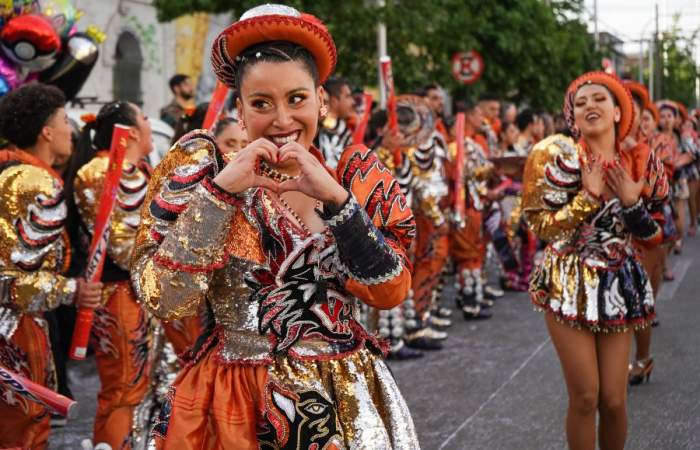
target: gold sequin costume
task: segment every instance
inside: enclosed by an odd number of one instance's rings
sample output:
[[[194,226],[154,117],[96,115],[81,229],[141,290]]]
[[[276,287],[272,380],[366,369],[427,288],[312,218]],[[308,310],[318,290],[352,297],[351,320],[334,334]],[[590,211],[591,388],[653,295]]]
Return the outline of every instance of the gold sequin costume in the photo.
[[[130,285],[128,271],[141,211],[148,185],[150,169],[145,163],[137,165],[125,160],[116,193],[115,204],[110,218],[106,260],[101,280],[104,284],[102,306],[96,309],[91,334],[91,342],[95,352],[100,382],[97,411],[95,419],[93,442],[106,443],[114,447],[119,447],[131,430],[133,410],[142,400],[148,386],[149,335],[150,317],[140,306]],[[96,156],[78,170],[74,180],[74,199],[81,221],[82,241],[85,253],[93,233],[95,221],[99,208],[99,200],[108,170],[109,160],[107,152],[98,152]]]
[[[648,278],[635,253],[633,238],[651,243],[660,241],[662,235],[661,228],[655,220],[659,209],[668,193],[668,183],[661,163],[647,147],[642,151],[618,151],[621,163],[636,181],[642,177],[648,180],[639,202],[630,208],[623,208],[618,198],[603,200],[595,198],[581,187],[581,159],[587,157],[583,146],[562,135],[555,135],[540,142],[533,149],[525,166],[522,208],[529,225],[538,237],[548,242],[542,263],[536,267],[531,276],[530,293],[534,306],[551,312],[561,321],[596,332],[625,331],[629,326],[646,327],[654,316],[654,299]]]
[[[48,327],[42,313],[63,304],[72,304],[77,288],[76,280],[60,275],[67,269],[70,257],[68,237],[64,229],[66,210],[61,179],[47,165],[25,151],[0,151],[0,364],[42,385],[53,388],[55,384],[53,361],[48,338]],[[0,447],[26,447],[37,448],[45,446],[49,430],[49,415],[46,409],[38,404],[19,398],[0,386]]]
[[[395,180],[367,148],[359,146],[346,149],[336,171],[339,182],[352,194],[341,210],[320,213],[328,228],[323,233],[310,235],[290,221],[282,206],[262,189],[251,189],[240,195],[230,195],[210,181],[225,163],[210,135],[195,131],[179,140],[156,169],[147,195],[132,266],[132,281],[144,306],[162,319],[180,318],[195,313],[199,304],[205,301],[214,317],[215,327],[175,382],[170,401],[153,432],[165,447],[175,442],[184,449],[217,444],[226,448],[253,447],[255,442],[277,448],[305,448],[313,443],[320,448],[363,448],[370,441],[377,448],[418,448],[418,443],[406,404],[376,350],[377,342],[356,322],[358,299],[375,307],[390,308],[403,299],[411,282],[405,251],[414,235],[414,219]],[[208,425],[217,427],[215,435],[202,432]]]

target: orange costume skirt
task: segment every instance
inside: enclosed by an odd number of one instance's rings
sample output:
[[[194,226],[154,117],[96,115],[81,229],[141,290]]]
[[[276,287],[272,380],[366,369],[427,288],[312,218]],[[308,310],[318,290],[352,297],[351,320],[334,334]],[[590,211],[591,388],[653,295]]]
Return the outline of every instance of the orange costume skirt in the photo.
[[[0,336],[0,363],[7,368],[39,384],[55,389],[53,361],[47,331],[47,324],[41,319],[25,313],[20,320],[17,328],[9,342]],[[0,448],[46,449],[50,428],[50,414],[43,406],[7,391],[0,385]]]
[[[466,225],[462,228],[452,228],[450,235],[450,255],[460,272],[463,270],[477,270],[481,269],[484,263],[487,249],[487,242],[484,238],[483,233],[482,220],[482,212],[472,208],[468,208],[465,212],[465,219]]]
[[[447,261],[449,250],[449,225],[435,226],[432,220],[424,215],[416,215],[417,234],[413,265],[414,269],[412,280],[412,287],[414,294],[416,314],[423,320],[431,308],[437,307],[434,294]]]
[[[216,348],[212,348],[197,362],[182,370],[171,388],[169,398],[153,431],[156,447],[160,449],[196,450],[306,449],[329,449],[366,448],[369,442],[373,448],[415,449],[416,436],[408,409],[387,367],[381,357],[364,348],[340,359],[304,361],[278,355],[271,365],[253,365],[221,362]]]
[[[136,301],[135,296],[128,282],[105,283],[104,293],[109,297],[104,306],[96,310],[91,339],[95,351],[97,367],[101,385],[98,395],[98,406],[95,420],[93,442],[98,443],[107,443],[115,449],[120,448],[131,431],[134,408],[141,402],[148,387],[149,379],[148,373],[149,323],[148,315]]]

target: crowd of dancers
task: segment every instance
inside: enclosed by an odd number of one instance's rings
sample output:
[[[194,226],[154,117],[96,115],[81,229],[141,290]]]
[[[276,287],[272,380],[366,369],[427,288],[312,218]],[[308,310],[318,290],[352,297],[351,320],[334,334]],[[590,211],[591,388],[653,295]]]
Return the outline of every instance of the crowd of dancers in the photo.
[[[648,381],[654,366],[650,351],[655,296],[663,279],[674,279],[666,256],[696,234],[700,189],[699,114],[672,100],[652,101],[643,85],[603,72],[590,72],[574,80],[564,94],[563,111],[554,116],[484,94],[476,102],[455,98],[448,115],[444,89],[434,84],[396,98],[396,115],[376,107],[371,112],[346,79],[332,75],[337,56],[331,35],[319,20],[282,5],[253,7],[215,39],[211,61],[218,78],[236,92],[235,118],[221,119],[213,130],[200,130],[192,113],[182,119],[173,147],[153,167],[150,123],[137,105],[119,100],[103,106],[73,140],[60,90],[36,83],[14,90],[0,100],[0,134],[8,142],[0,154],[0,365],[55,390],[54,354],[64,383],[65,350],[52,349],[44,314],[62,305],[94,309],[91,343],[101,384],[92,441],[106,448],[419,449],[411,414],[383,359],[413,359],[441,349],[455,321],[490,319],[493,305],[507,291],[529,291],[533,304],[545,312],[546,324],[560,358],[569,394],[566,435],[571,449],[605,449],[623,449],[626,435],[626,387]],[[100,209],[100,194],[110,168],[108,153],[116,124],[129,127],[125,157],[110,222],[104,270],[99,283],[81,279]],[[0,385],[0,447],[46,448],[51,417],[46,408]],[[630,364],[631,334],[635,334],[636,354]]]

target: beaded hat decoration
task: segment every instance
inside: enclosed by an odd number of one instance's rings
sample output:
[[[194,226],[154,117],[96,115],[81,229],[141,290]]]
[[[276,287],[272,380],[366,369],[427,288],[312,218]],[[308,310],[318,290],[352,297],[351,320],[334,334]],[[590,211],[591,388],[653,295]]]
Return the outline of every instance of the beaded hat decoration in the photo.
[[[336,46],[324,23],[312,15],[302,13],[292,7],[276,4],[264,4],[246,11],[239,20],[221,32],[213,43],[211,59],[214,72],[221,81],[232,89],[236,89],[236,66],[241,62],[240,55],[245,49],[260,43],[274,41],[286,41],[305,47],[313,56],[318,70],[320,82],[323,83],[334,70],[337,60]]]
[[[632,95],[621,80],[617,76],[600,71],[596,71],[586,73],[575,79],[569,86],[565,95],[563,112],[568,126],[573,135],[577,140],[580,136],[580,130],[576,127],[574,119],[574,101],[576,94],[581,87],[588,84],[595,84],[604,86],[612,93],[621,112],[621,116],[616,128],[617,131],[616,140],[621,141],[628,135],[631,128],[634,113]]]

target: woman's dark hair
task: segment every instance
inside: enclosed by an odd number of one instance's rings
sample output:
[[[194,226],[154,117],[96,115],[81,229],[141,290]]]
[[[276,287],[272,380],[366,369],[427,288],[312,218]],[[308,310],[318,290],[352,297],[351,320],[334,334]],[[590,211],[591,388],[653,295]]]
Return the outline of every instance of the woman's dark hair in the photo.
[[[527,127],[535,122],[536,117],[534,113],[531,109],[527,108],[517,114],[515,122],[520,132],[524,132]]]
[[[631,92],[633,100],[639,110],[642,111],[644,110],[645,101],[644,100],[639,94],[635,92]]]
[[[173,144],[177,142],[181,137],[193,130],[202,128],[209,105],[209,101],[204,103],[200,103],[191,114],[185,114],[178,119],[171,142]]]
[[[66,100],[64,94],[57,87],[36,83],[31,83],[10,92],[0,100],[0,135],[11,143],[22,149],[26,149],[35,145],[43,128],[56,111],[65,106]]]
[[[254,45],[245,49],[236,57],[235,74],[235,84],[240,91],[246,70],[258,63],[263,62],[284,62],[297,61],[301,62],[311,76],[314,81],[315,86],[319,86],[319,75],[317,66],[314,58],[310,52],[305,48],[297,44],[286,41],[269,41]]]
[[[514,122],[507,121],[503,121],[501,125],[501,129],[500,134],[505,135],[509,127],[514,126],[517,128],[517,124]]]
[[[114,126],[118,124],[128,126],[137,126],[137,108],[127,101],[115,101],[103,105],[97,115],[95,120],[84,125],[64,176],[64,189],[67,208],[67,229],[74,252],[74,262],[79,268],[72,268],[71,273],[75,270],[80,273],[86,255],[80,253],[84,251],[80,239],[79,229],[81,221],[74,198],[74,181],[79,169],[93,159],[97,152],[103,150],[109,150],[111,143]]]
[[[225,129],[230,125],[239,123],[237,122],[239,121],[231,117],[221,118],[217,123],[213,131],[213,136],[217,137],[222,134]]]
[[[679,114],[677,109],[671,106],[666,104],[662,104],[658,109],[659,109],[659,113],[660,112],[665,109],[670,110],[676,118],[677,118]]]
[[[388,116],[386,110],[380,110],[373,112],[369,119],[367,128],[364,139],[364,142],[369,143],[368,146],[374,148],[378,145],[382,138],[380,132],[388,122]]]

